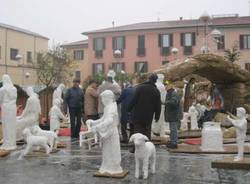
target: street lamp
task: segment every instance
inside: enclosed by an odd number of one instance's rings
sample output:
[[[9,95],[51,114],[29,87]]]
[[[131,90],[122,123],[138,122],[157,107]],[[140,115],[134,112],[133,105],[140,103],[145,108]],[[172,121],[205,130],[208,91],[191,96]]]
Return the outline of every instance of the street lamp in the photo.
[[[171,49],[172,54],[174,55],[174,59],[177,60],[177,53],[179,52],[178,48],[175,48],[175,47]]]
[[[22,61],[22,85],[24,85],[24,59],[22,55],[21,54],[17,54],[15,58],[19,61],[23,60]]]
[[[204,53],[207,54],[208,52],[208,39],[207,35],[208,23],[210,19],[210,17],[208,13],[206,12],[205,12],[200,16],[200,20],[204,22],[205,26],[204,27],[204,46],[203,50],[204,48]]]

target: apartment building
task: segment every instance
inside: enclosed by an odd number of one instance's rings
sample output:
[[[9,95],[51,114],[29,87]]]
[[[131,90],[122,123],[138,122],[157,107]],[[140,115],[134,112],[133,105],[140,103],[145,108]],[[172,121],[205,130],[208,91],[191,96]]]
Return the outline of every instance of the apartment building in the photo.
[[[90,61],[89,63],[88,56],[88,40],[82,40],[80,41],[63,44],[60,46],[65,49],[69,55],[73,60],[74,64],[74,74],[72,75],[72,79],[74,78],[78,78],[82,81],[87,77],[90,75],[92,75]],[[71,79],[70,81],[72,81]]]
[[[129,73],[137,73],[150,72],[161,67],[161,66],[174,60],[178,60],[183,61],[189,57],[204,52],[204,46],[207,45],[210,53],[224,55],[224,50],[230,48],[236,44],[238,45],[241,53],[240,59],[237,63],[243,68],[250,70],[250,16],[241,17],[237,15],[227,15],[223,16],[216,16],[212,17],[206,22],[199,19],[185,20],[184,19],[169,21],[146,22],[108,28],[85,32],[81,34],[88,36],[88,58],[89,66],[80,70],[84,73],[90,73],[95,74],[101,72],[106,72],[111,68],[118,72],[123,70]],[[213,38],[213,31],[219,31],[220,37]]]
[[[34,85],[38,83],[36,72],[32,63],[36,61],[36,54],[39,52],[48,51],[48,38],[37,33],[27,30],[9,25],[0,23],[0,77],[4,74],[8,74],[12,77],[13,83],[23,86],[30,85]]]

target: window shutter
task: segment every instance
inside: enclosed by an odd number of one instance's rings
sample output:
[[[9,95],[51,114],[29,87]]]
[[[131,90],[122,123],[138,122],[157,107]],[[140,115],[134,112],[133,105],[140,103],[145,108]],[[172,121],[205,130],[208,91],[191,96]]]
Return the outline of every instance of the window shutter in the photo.
[[[162,35],[160,33],[158,36],[158,46],[161,47],[162,47]]]
[[[112,39],[112,46],[113,50],[116,50],[116,38],[114,36]]]
[[[181,37],[180,42],[181,46],[184,46],[184,33],[181,33]]]
[[[224,34],[221,38],[221,40],[222,44],[221,49],[225,49],[225,37]]]
[[[134,70],[136,74],[137,72],[137,64],[139,63],[135,62],[134,65]]]
[[[93,50],[95,50],[96,46],[95,47],[96,43],[96,38],[94,38],[93,41]]]
[[[103,38],[103,50],[105,50],[106,45],[105,40],[107,39]]]
[[[196,44],[196,36],[194,31],[192,34],[192,46],[195,46]]]
[[[94,76],[95,74],[95,64],[92,64],[92,72]]]
[[[170,43],[170,47],[173,47],[173,34],[169,34]]]
[[[105,66],[103,62],[102,64],[102,70],[103,70],[102,72],[104,75],[105,71]]]
[[[144,70],[145,73],[148,72],[148,64],[149,63],[145,62],[145,72]]]
[[[244,35],[240,35],[240,49],[244,49]]]
[[[123,49],[127,48],[126,47],[126,40],[124,35],[123,37]]]
[[[122,70],[125,71],[125,63],[122,63]]]

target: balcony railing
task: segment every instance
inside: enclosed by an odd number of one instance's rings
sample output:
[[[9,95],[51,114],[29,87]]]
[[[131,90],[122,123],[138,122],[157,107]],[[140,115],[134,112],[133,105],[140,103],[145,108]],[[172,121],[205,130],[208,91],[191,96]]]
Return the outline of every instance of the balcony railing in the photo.
[[[144,48],[137,48],[137,56],[142,57],[146,55],[146,49]]]

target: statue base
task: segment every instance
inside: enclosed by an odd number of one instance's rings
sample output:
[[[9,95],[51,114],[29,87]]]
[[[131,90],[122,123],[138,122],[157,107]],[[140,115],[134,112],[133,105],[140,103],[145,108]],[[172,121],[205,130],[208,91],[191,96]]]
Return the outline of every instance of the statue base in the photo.
[[[129,172],[130,171],[124,170],[123,172],[114,174],[106,173],[100,173],[98,170],[96,173],[95,172],[93,176],[96,177],[101,177],[114,178],[121,179],[125,177],[126,177]]]
[[[168,143],[169,139],[168,137],[153,137],[152,136],[151,141],[154,145],[166,145]]]
[[[231,169],[239,169],[250,170],[250,158],[244,158],[243,160],[239,161],[234,161],[234,158],[232,157],[226,157],[220,160],[218,160],[212,161],[211,166],[212,168],[216,168]]]
[[[5,150],[1,150],[0,148],[0,157],[4,157],[10,154],[10,151]]]

